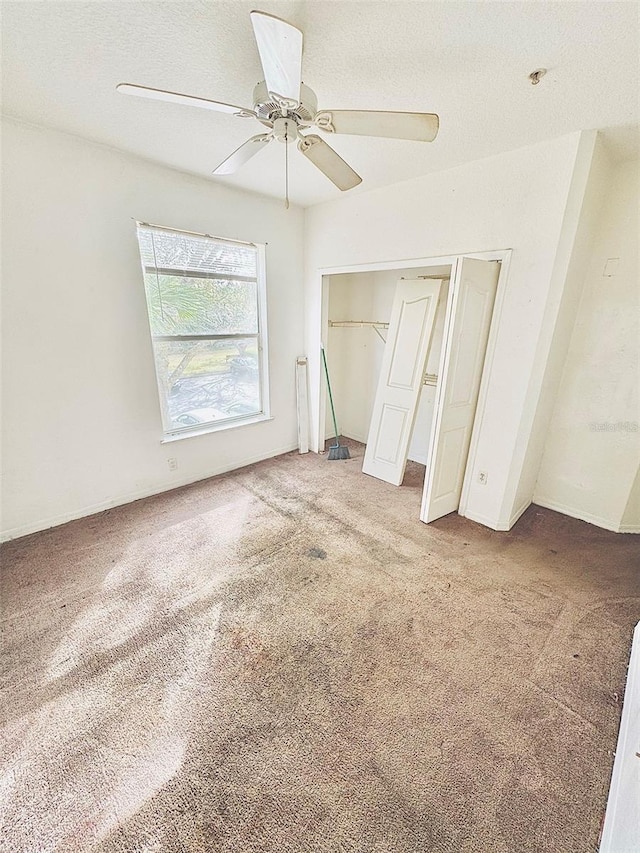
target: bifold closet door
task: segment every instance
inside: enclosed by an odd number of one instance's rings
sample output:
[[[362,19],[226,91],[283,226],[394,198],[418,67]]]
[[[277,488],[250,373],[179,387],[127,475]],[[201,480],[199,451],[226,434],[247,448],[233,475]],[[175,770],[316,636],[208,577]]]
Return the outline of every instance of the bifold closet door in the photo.
[[[363,464],[363,472],[396,485],[402,483],[423,377],[425,364],[431,340],[441,284],[441,280],[399,280],[396,288]]]
[[[495,261],[487,261],[471,258],[459,258],[455,271],[450,315],[445,335],[445,346],[438,383],[434,421],[430,443],[421,514],[421,521],[430,522],[458,509],[460,500],[497,286],[500,264]]]

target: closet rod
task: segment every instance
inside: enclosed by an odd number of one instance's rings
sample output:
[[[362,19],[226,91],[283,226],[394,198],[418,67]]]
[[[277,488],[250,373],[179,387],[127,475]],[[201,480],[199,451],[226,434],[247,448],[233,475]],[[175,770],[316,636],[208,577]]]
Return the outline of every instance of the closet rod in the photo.
[[[385,329],[389,329],[389,323],[376,321],[335,321],[329,320],[329,327],[371,327]]]
[[[449,281],[450,279],[450,275],[421,275],[416,277],[419,279]]]
[[[381,338],[386,343],[385,339],[380,334],[379,329],[389,329],[389,323],[373,321],[333,321],[329,320],[329,327],[372,327]],[[436,374],[430,374],[426,373],[423,379],[423,385],[428,385],[433,386],[437,385],[438,378]]]

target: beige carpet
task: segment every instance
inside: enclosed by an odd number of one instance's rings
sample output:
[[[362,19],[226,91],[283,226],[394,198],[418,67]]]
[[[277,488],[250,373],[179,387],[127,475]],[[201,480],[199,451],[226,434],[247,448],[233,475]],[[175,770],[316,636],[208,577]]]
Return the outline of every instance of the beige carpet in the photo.
[[[400,490],[361,474],[362,446],[352,445],[354,459],[344,462],[294,454],[9,543],[2,552],[4,722],[2,796],[3,851],[194,851],[300,853],[374,853],[595,851],[603,818],[633,625],[640,617],[640,538],[613,534],[532,506],[511,533],[495,533],[454,514],[427,527],[418,521],[422,468],[412,464]]]

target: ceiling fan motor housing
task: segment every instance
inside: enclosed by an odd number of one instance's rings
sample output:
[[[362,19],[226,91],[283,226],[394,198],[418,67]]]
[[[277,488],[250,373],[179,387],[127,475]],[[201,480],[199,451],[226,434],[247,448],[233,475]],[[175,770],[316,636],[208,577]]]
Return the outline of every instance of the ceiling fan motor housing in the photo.
[[[254,87],[253,97],[255,113],[259,121],[268,128],[272,128],[276,120],[284,117],[282,107],[270,97],[266,84],[263,80]],[[295,109],[288,111],[287,118],[292,118],[298,126],[307,126],[312,124],[317,111],[317,98],[314,92],[302,82],[300,88],[300,103]]]

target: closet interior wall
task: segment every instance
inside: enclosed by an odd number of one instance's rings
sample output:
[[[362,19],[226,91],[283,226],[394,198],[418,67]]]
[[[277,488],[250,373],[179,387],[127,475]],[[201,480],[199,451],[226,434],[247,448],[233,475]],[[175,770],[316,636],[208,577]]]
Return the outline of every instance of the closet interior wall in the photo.
[[[389,323],[396,285],[400,278],[410,279],[422,276],[441,276],[448,280],[451,266],[439,266],[329,275],[329,326],[325,344],[339,429],[343,436],[366,443],[384,349],[385,329],[380,330],[380,335],[372,326],[354,327],[331,326],[333,322],[356,321]],[[436,392],[436,386],[423,384],[408,459],[426,464]],[[443,280],[431,345],[425,370],[426,374],[437,375],[440,355],[444,338],[444,327],[449,281]],[[330,407],[326,408],[326,439],[334,435]]]

